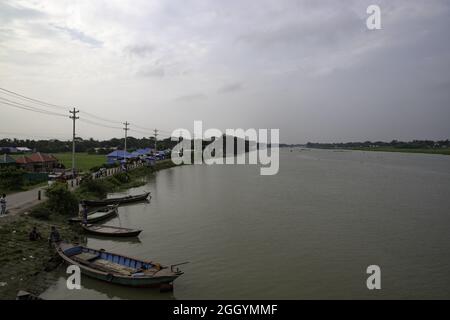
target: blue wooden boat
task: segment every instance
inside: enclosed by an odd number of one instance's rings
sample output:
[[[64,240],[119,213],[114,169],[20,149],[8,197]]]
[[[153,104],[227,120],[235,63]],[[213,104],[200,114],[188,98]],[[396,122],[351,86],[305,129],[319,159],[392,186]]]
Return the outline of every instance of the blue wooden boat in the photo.
[[[102,249],[98,250],[79,245],[62,242],[56,245],[57,252],[66,263],[79,266],[82,273],[87,276],[115,284],[136,287],[149,287],[170,284],[183,273],[176,266],[181,264],[165,267],[155,262],[134,258],[119,254],[108,252]]]

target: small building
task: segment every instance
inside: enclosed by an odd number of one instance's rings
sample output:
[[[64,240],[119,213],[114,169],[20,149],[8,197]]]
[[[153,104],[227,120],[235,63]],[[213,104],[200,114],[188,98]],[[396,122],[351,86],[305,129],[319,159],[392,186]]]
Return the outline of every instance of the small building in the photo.
[[[130,159],[133,158],[132,154],[129,153],[123,150],[117,150],[110,153],[106,156],[107,158],[107,163],[110,164],[126,159]]]
[[[38,152],[32,154],[29,156],[22,156],[16,159],[16,163],[25,170],[29,172],[50,172],[59,167],[60,166],[57,158],[51,155]]]
[[[16,148],[17,152],[26,153],[32,152],[32,150],[30,148],[26,147],[18,147]]]
[[[24,155],[17,157],[15,161],[17,165],[17,166],[23,169],[28,172],[34,172],[34,168],[33,161],[29,158],[27,156],[23,156]]]
[[[17,148],[15,147],[0,147],[0,153],[17,153]]]
[[[0,167],[2,168],[10,166],[15,166],[16,164],[16,160],[7,154],[4,154],[0,156]]]

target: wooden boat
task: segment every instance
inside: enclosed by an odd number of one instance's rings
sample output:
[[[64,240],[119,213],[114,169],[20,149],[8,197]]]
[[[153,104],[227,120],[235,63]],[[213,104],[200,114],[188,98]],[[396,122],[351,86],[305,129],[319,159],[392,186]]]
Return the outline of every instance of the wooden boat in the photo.
[[[82,227],[86,232],[101,236],[120,237],[134,237],[139,235],[142,231],[142,230],[133,229],[113,226],[101,225],[96,225],[90,224],[86,225],[82,224]]]
[[[29,292],[20,290],[17,294],[16,296],[16,300],[44,300],[38,296],[33,294]]]
[[[83,200],[81,201],[84,205],[93,207],[109,205],[114,204],[122,204],[136,202],[145,200],[150,196],[150,192],[148,192],[143,194],[134,196],[129,195],[124,197],[111,198],[100,200]]]
[[[162,266],[158,263],[129,257],[119,254],[108,252],[102,249],[98,250],[78,245],[62,242],[56,245],[57,252],[66,263],[79,266],[82,273],[87,276],[115,284],[136,287],[149,287],[170,284],[183,273],[178,268],[174,268],[180,264],[167,267]]]
[[[90,223],[98,222],[107,219],[116,215],[117,215],[117,211],[118,205],[114,205],[116,206],[106,206],[92,212],[88,214],[87,218],[87,222]],[[69,219],[69,222],[82,222],[82,218],[80,217],[74,217]]]

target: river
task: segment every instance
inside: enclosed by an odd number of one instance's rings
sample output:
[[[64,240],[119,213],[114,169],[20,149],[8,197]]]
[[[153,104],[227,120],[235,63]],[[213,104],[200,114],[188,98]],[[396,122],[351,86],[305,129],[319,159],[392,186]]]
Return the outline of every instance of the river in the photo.
[[[106,223],[144,229],[138,240],[114,240],[88,237],[88,245],[169,264],[186,261],[191,262],[181,267],[185,274],[175,281],[173,293],[162,293],[154,289],[134,289],[112,285],[82,276],[82,290],[67,290],[65,271],[62,267],[55,271],[55,280],[41,296],[46,299],[314,299],[381,299],[450,298],[450,157],[437,155],[350,151],[313,150],[295,148],[280,150],[280,172],[273,176],[261,176],[257,165],[192,165],[173,168],[157,172],[145,186],[127,191],[133,195],[147,190],[153,192],[150,203],[126,206],[119,208],[119,217]],[[366,284],[368,265],[378,265],[381,269],[381,290],[368,290]]]

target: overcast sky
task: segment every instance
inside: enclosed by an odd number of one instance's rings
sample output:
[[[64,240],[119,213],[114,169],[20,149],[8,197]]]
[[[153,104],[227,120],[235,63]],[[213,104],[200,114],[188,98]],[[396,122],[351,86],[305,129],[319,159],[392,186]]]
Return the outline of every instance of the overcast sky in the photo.
[[[331,1],[325,0],[286,1],[278,0],[133,1],[111,0],[97,1],[53,0],[18,1],[1,0],[0,5],[0,87],[56,104],[81,109],[79,117],[99,121],[84,115],[84,111],[116,121],[128,121],[141,127],[157,128],[168,132],[180,127],[192,130],[193,120],[203,120],[205,128],[279,128],[282,142],[387,140],[434,139],[450,138],[450,2],[445,0]],[[18,110],[0,103],[0,137],[18,136],[69,138],[72,130],[70,119]],[[80,122],[78,132],[81,137],[107,138],[123,136],[123,131]],[[366,26],[366,7],[377,3],[381,8],[382,30],[368,30]],[[120,124],[101,122],[119,128]],[[131,132],[136,137],[144,134]]]

